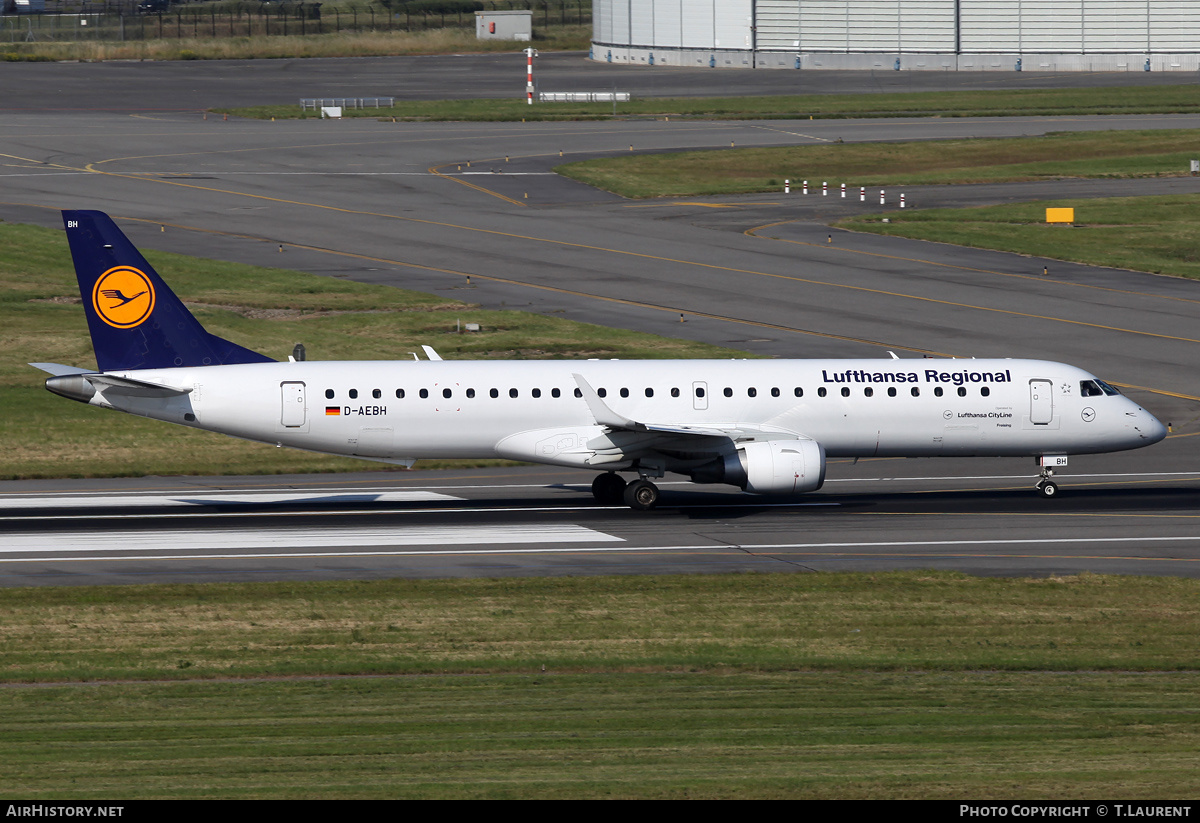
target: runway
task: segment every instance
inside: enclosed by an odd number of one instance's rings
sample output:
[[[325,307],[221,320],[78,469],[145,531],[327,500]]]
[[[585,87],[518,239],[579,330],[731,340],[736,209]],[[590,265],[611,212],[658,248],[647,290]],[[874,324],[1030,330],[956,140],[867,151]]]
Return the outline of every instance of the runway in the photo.
[[[832,465],[825,490],[790,504],[758,500],[723,489],[664,484],[663,507],[648,515],[594,506],[586,489],[592,476],[537,468],[286,479],[169,478],[0,484],[0,584],[11,585],[188,580],[359,578],[364,577],[935,568],[1004,575],[1091,572],[1192,575],[1200,543],[1195,497],[1200,386],[1197,284],[1172,278],[829,230],[823,220],[880,206],[810,193],[629,202],[553,176],[555,163],[606,154],[693,148],[1040,134],[1050,130],[1200,128],[1197,116],[915,119],[832,121],[411,124],[369,121],[223,121],[165,105],[182,68],[138,69],[145,111],[19,106],[0,123],[0,218],[61,227],[58,208],[108,210],[140,246],[394,285],[480,303],[712,342],[771,356],[1027,357],[1063,360],[1096,372],[1175,425],[1168,443],[1126,455],[1072,458],[1061,501],[1040,501],[1030,491],[1035,470],[1023,461],[890,461]],[[1052,197],[1200,191],[1194,178],[910,188],[909,207],[980,204]],[[52,65],[45,73],[86,84],[81,73]],[[285,92],[269,83],[259,96],[271,100]],[[704,74],[717,85],[734,73]],[[797,176],[821,180],[818,168]]]
[[[1124,455],[1071,458],[1077,467],[1062,478],[1064,494],[1050,503],[1032,494],[1033,468],[1017,460],[910,460],[832,461],[825,489],[797,500],[758,498],[724,488],[665,481],[661,506],[649,514],[598,505],[590,498],[590,474],[537,467],[325,476],[11,482],[0,484],[0,586],[275,579],[297,580],[420,577],[767,572],[871,571],[926,568],[999,576],[1105,573],[1200,576],[1200,471],[1164,471],[1140,452]]]

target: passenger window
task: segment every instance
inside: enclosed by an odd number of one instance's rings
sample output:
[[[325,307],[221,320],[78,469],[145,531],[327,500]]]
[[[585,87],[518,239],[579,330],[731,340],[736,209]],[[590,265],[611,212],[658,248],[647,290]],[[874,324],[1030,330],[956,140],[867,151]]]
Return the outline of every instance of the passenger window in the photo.
[[[444,398],[448,399],[452,397],[452,390],[448,388],[445,388],[442,393]]]
[[[986,386],[982,386],[980,390],[982,396],[986,397],[990,395],[990,388]]]
[[[492,388],[489,392],[490,398],[498,398],[499,394],[498,389]]]
[[[405,396],[405,389],[401,388],[397,388],[395,392],[396,399],[403,399]]]
[[[629,392],[628,388],[621,388],[619,392],[622,398],[626,398],[629,396]]]
[[[934,388],[934,395],[938,397],[943,396],[943,388],[939,386]]]
[[[372,392],[372,397],[377,399],[381,398],[382,394],[381,389],[373,389]]]
[[[897,397],[897,391],[895,387],[889,387],[887,393],[889,397]]]
[[[826,387],[821,386],[823,387],[819,387],[817,392],[819,397],[824,397],[827,395],[827,391]]]
[[[510,388],[509,393],[510,398],[518,398],[518,390],[515,388]]]
[[[670,396],[676,398],[680,396],[680,392],[679,388],[675,387],[670,390]]]
[[[752,398],[757,396],[757,392],[756,388],[752,387],[747,390],[748,396]]]
[[[557,388],[551,389],[551,394],[553,398],[559,398],[561,395],[561,390]]]
[[[864,396],[869,397],[873,396],[873,387],[866,387],[864,390]]]
[[[577,398],[582,398],[582,390],[579,388],[575,388],[574,391],[574,396]]]
[[[357,389],[351,389],[348,394],[351,399],[355,399],[358,397],[358,393]]]
[[[779,397],[781,393],[779,387],[773,387],[771,390],[771,397]]]
[[[800,387],[796,387],[794,390],[795,397],[803,397],[803,389]]]
[[[535,388],[530,392],[534,398],[541,398],[541,391],[539,388]]]
[[[325,392],[325,397],[328,399],[333,399],[335,396],[335,392],[331,389],[327,389]]]
[[[475,397],[476,393],[475,389],[471,388],[466,390],[466,398],[472,399]]]
[[[915,386],[910,389],[910,394],[914,397],[920,397],[920,389]]]
[[[602,398],[604,398],[607,396],[607,392],[605,388],[599,388],[597,391],[597,395]]]
[[[646,397],[651,399],[654,395],[654,389],[647,387],[644,391]]]
[[[726,387],[723,391],[724,397],[732,397],[733,391],[731,387]]]
[[[959,386],[957,390],[957,394],[961,397],[965,397],[967,393],[966,387]]]
[[[429,394],[428,389],[422,388],[419,392],[420,398],[424,399],[428,398]]]
[[[701,387],[697,387],[695,390],[695,396],[702,399],[705,395],[705,389]]]
[[[841,390],[841,395],[844,397],[849,397],[850,395],[850,389],[847,387],[843,387]]]

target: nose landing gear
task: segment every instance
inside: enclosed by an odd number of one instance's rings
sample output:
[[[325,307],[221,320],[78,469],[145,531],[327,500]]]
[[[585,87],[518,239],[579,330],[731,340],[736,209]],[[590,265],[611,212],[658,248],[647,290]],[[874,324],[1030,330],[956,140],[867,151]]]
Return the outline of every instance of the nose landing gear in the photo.
[[[1051,479],[1055,473],[1050,467],[1043,466],[1041,472],[1040,478],[1035,485],[1035,489],[1038,495],[1046,500],[1057,496],[1059,490],[1058,485]]]
[[[1059,489],[1057,484],[1046,477],[1041,480],[1039,480],[1035,487],[1036,491],[1042,498],[1049,499],[1055,497],[1058,493]]]

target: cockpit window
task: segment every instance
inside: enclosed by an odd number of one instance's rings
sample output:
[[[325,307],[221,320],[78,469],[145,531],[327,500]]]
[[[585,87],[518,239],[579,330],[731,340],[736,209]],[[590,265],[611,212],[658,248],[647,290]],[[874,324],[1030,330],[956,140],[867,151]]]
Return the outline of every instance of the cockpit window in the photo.
[[[1104,395],[1113,396],[1121,394],[1118,390],[1103,381],[1097,380],[1083,380],[1080,384],[1080,397],[1096,397]]]
[[[1103,381],[1097,380],[1096,382],[1103,391],[1105,395],[1112,396],[1119,395],[1121,394],[1119,390]]]

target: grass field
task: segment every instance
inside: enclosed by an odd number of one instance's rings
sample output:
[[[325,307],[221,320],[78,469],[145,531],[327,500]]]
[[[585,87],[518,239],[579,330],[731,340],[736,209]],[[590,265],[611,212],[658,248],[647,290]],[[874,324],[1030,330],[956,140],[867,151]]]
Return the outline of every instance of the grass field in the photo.
[[[280,35],[280,21],[275,19],[273,32],[264,32],[261,18],[254,27],[254,37],[241,33],[245,21],[239,17],[236,23],[226,16],[212,18],[213,30],[223,31],[232,24],[240,33],[236,36],[192,36],[193,28],[203,32],[209,29],[210,19],[206,10],[198,9],[199,17],[193,18],[190,12],[179,26],[174,15],[165,15],[164,37],[122,40],[114,28],[108,39],[36,39],[31,42],[0,43],[0,61],[59,61],[262,59],[355,57],[434,54],[518,52],[528,44],[514,41],[478,40],[472,28],[449,28],[412,31],[387,31],[382,27],[388,13],[379,9],[380,29],[368,30],[366,12],[362,13],[363,30],[334,32],[331,11],[325,11],[324,34],[298,34],[300,23],[293,19],[289,35]],[[543,51],[588,50],[591,26],[535,26],[533,46]],[[127,23],[132,33],[135,26],[146,26],[153,36],[158,22],[157,16],[134,17]]]
[[[1199,670],[1188,639],[1200,631],[1200,584],[1192,580],[1090,576],[1036,580],[981,579],[952,574],[915,572],[873,575],[806,574],[0,589],[6,643],[0,649],[0,678],[14,685],[0,690],[0,793],[25,799],[181,797],[453,797],[1181,798],[1200,791],[1193,755],[1200,744]]]
[[[406,101],[396,112],[388,111],[385,116],[416,120],[511,120],[602,119],[617,117],[670,117],[714,119],[802,119],[806,118],[1035,116],[1136,113],[1185,113],[1200,110],[1197,85],[1144,88],[1119,87],[1065,90],[996,90],[949,92],[889,93],[857,95],[787,95],[725,98],[713,97],[664,98],[644,97],[617,104],[614,111],[613,103],[536,103],[530,107],[521,94],[509,99],[485,99],[450,101]],[[296,106],[265,106],[249,108],[214,109],[241,116],[263,118],[303,117]],[[377,111],[343,111],[344,116],[379,117]]]
[[[785,178],[797,187],[801,180],[843,182],[858,186],[980,183],[1064,178],[1178,176],[1187,175],[1200,135],[1196,130],[1061,132],[1038,137],[928,141],[924,142],[835,144],[640,155],[582,161],[556,167],[558,173],[629,198],[781,191]]]
[[[0,478],[188,474],[243,474],[362,470],[379,464],[275,448],[98,409],[52,395],[43,388],[46,375],[26,365],[30,362],[58,362],[93,369],[95,364],[64,233],[33,227],[0,223],[0,348],[0,437],[6,445],[0,458]],[[387,287],[365,285],[333,278],[148,252],[146,256],[211,332],[278,359],[286,359],[297,342],[304,342],[309,359],[402,359],[430,344],[448,359],[584,357],[671,358],[746,356],[729,350],[514,311],[483,311],[469,303]],[[456,334],[457,323],[480,323],[480,333]],[[470,289],[457,291],[469,300]]]
[[[888,212],[886,224],[881,214],[846,219],[836,224],[842,228],[1000,250],[1096,265],[1200,278],[1200,248],[1196,229],[1200,216],[1200,195],[1178,195],[1174,196],[1048,201],[969,209],[912,210]],[[1045,224],[1046,207],[1073,207],[1077,223],[1073,226]]]

